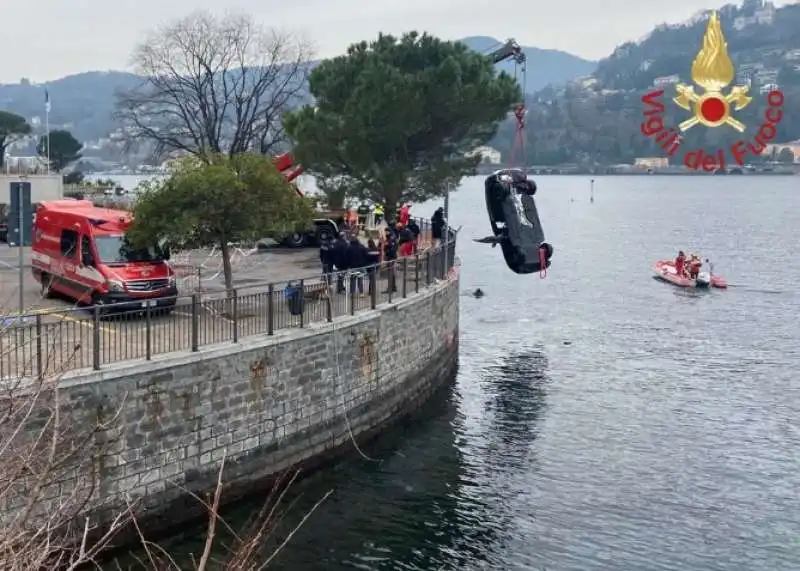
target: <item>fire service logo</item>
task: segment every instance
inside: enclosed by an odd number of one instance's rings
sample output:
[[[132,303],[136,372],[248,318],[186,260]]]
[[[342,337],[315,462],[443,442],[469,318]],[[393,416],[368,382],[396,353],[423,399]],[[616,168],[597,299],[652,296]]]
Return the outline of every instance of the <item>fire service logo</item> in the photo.
[[[679,152],[683,133],[699,125],[709,128],[729,127],[740,133],[745,133],[747,126],[735,117],[735,112],[745,109],[752,101],[748,86],[734,86],[725,94],[725,88],[733,81],[735,74],[734,66],[727,52],[727,46],[716,11],[711,16],[704,36],[702,48],[694,59],[691,70],[692,82],[699,87],[700,92],[695,91],[695,86],[678,83],[675,87],[676,95],[673,100],[676,105],[692,113],[675,128],[665,126],[664,117],[665,107],[661,100],[665,90],[659,88],[642,96],[644,120],[641,124],[641,131],[644,136],[655,140],[670,157]],[[754,135],[736,141],[728,150],[734,162],[742,167],[747,161],[748,155],[756,156],[764,152],[769,142],[775,139],[778,125],[783,116],[784,94],[775,88],[767,94],[767,106],[762,122]],[[700,148],[683,152],[683,164],[689,168],[710,171],[726,168],[727,160],[726,149],[721,148],[711,151]]]

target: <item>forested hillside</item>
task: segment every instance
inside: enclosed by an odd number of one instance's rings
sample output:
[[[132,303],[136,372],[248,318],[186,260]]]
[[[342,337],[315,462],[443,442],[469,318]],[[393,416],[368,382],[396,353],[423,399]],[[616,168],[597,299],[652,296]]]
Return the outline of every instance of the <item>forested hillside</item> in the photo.
[[[701,45],[707,21],[699,18],[686,24],[658,27],[641,43],[627,43],[617,48],[612,55],[601,61],[591,79],[573,83],[562,89],[547,88],[528,98],[527,147],[529,164],[549,165],[569,162],[609,164],[630,162],[636,157],[664,154],[640,133],[642,118],[642,95],[655,89],[653,80],[676,74],[682,82],[691,83],[691,64]],[[784,116],[778,128],[777,143],[800,139],[800,4],[777,9],[771,24],[752,23],[740,30],[733,29],[737,17],[752,18],[754,10],[762,9],[760,2],[750,1],[742,8],[727,6],[720,11],[722,27],[728,42],[729,53],[738,71],[753,69],[750,92],[754,102],[735,116],[749,126],[744,136],[728,127],[714,129],[694,128],[685,133],[684,147],[729,145],[739,139],[752,137],[762,120],[767,97],[758,91],[766,83],[776,83],[785,94]],[[675,125],[691,114],[671,103],[676,91],[674,85],[666,85],[663,99],[667,107],[667,123]],[[515,126],[510,119],[501,128],[492,145],[509,157]]]

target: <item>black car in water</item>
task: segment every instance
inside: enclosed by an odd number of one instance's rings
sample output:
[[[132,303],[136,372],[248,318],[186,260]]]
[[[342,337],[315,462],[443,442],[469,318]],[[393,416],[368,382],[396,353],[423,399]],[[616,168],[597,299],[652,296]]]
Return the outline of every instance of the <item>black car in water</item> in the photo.
[[[487,209],[493,236],[477,240],[476,242],[500,245],[508,267],[517,274],[524,274],[539,272],[549,267],[554,248],[546,242],[533,196],[537,190],[536,184],[520,169],[505,169],[497,171],[485,179],[485,190]]]

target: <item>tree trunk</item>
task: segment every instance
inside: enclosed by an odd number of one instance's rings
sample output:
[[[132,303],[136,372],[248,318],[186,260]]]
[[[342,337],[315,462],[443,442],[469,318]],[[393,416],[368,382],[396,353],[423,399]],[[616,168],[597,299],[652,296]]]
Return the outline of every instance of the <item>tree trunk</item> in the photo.
[[[391,221],[396,222],[396,218],[398,213],[398,203],[402,194],[402,188],[399,188],[391,186],[386,186],[384,192],[385,203],[384,204],[384,213],[387,223]]]
[[[233,319],[234,315],[233,302],[232,298],[234,294],[232,269],[230,257],[231,254],[229,245],[226,239],[222,238],[220,241],[221,252],[223,264],[223,273],[225,282],[226,296],[225,306],[223,311],[227,317]]]
[[[226,239],[221,239],[220,244],[223,266],[223,271],[227,296],[232,296],[233,284],[233,278],[231,262],[230,258],[231,254],[229,245]]]

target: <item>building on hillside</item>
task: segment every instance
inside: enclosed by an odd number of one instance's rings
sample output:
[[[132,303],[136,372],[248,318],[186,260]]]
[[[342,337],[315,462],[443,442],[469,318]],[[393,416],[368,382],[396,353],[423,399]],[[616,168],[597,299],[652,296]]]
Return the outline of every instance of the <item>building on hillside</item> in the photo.
[[[776,9],[772,2],[766,2],[760,7],[753,10],[752,15],[748,16],[739,16],[734,21],[733,27],[738,31],[740,31],[749,26],[754,25],[771,25],[774,21]],[[749,7],[745,5],[742,8],[746,10]]]
[[[634,159],[634,166],[640,168],[644,169],[651,168],[665,168],[669,166],[669,161],[668,157],[640,157]]]
[[[775,91],[779,89],[779,85],[776,83],[769,83],[762,85],[759,89],[759,93],[763,95],[767,94],[772,91]]]
[[[786,52],[783,56],[784,59],[792,61],[800,60],[800,49],[794,49]]]
[[[502,159],[501,153],[497,150],[488,146],[480,146],[465,154],[466,156],[473,157],[479,155],[482,157],[482,161],[492,164],[500,164]]]
[[[653,82],[653,86],[657,88],[663,88],[667,86],[676,84],[680,81],[680,77],[674,74],[667,76],[663,76],[655,78]]]
[[[754,76],[754,80],[758,83],[762,85],[776,83],[778,79],[779,73],[779,69],[770,68],[768,69],[764,69],[755,73]]]
[[[785,143],[768,144],[766,147],[765,154],[770,155],[774,151],[776,155],[784,149],[788,149],[794,154],[794,163],[800,163],[800,140],[798,140]]]

